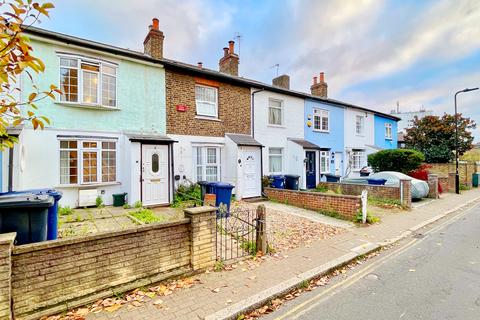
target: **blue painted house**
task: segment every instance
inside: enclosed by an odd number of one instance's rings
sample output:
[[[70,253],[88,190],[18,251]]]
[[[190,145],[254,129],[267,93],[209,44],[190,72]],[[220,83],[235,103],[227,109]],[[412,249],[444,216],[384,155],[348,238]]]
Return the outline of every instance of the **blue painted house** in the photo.
[[[398,125],[396,119],[389,118],[376,114],[374,116],[374,142],[376,147],[383,149],[393,149],[397,148],[398,132]]]
[[[315,154],[312,153],[307,156],[307,161],[312,161],[319,164],[311,170],[315,169],[314,173],[310,172],[310,179],[307,188],[315,186],[320,180],[322,175],[329,174],[341,175],[344,171],[343,164],[344,140],[344,108],[339,106],[311,98],[305,99],[305,106],[304,110],[305,114],[305,140],[310,142],[319,147],[319,151]]]

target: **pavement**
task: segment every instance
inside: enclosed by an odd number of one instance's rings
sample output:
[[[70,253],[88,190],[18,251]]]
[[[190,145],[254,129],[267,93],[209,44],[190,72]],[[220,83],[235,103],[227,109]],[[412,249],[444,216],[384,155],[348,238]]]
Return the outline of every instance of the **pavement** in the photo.
[[[478,235],[480,228],[480,207],[477,206],[444,223],[435,223],[421,233],[408,237],[390,250],[342,276],[333,278],[329,285],[303,294],[296,299],[287,302],[274,312],[261,319],[268,320],[296,319],[311,320],[323,319],[328,320],[366,319],[371,320],[396,319],[410,320],[425,319],[455,319],[472,320],[480,318],[480,239]]]
[[[188,289],[179,290],[168,296],[162,296],[162,305],[154,305],[153,300],[133,308],[123,307],[114,312],[89,313],[87,319],[203,319],[235,319],[241,314],[293,288],[304,281],[325,273],[337,265],[345,263],[361,255],[385,245],[403,238],[431,223],[480,202],[480,190],[463,191],[462,195],[448,194],[442,195],[442,199],[434,201],[408,211],[383,216],[380,224],[364,227],[353,227],[332,238],[316,241],[308,245],[287,251],[276,256],[263,259],[252,268],[248,262],[240,263],[230,271],[204,273],[196,276],[200,283]]]

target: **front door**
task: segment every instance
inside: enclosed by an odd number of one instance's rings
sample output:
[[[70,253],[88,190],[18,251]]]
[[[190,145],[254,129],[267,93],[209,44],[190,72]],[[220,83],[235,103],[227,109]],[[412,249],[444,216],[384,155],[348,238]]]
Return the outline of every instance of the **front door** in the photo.
[[[261,174],[260,170],[261,162],[261,149],[257,147],[242,147],[241,153],[242,153],[241,161],[240,165],[242,166],[243,170],[243,193],[242,198],[255,197],[261,196]]]
[[[168,194],[169,196],[168,167],[168,145],[142,145],[142,203],[145,205],[154,205],[169,204]]]
[[[336,151],[334,160],[335,168],[335,175],[340,176],[342,176],[343,175],[342,170],[342,164],[343,154]]]
[[[306,188],[308,189],[312,189],[316,187],[316,160],[315,151],[307,151],[305,152],[306,160]]]

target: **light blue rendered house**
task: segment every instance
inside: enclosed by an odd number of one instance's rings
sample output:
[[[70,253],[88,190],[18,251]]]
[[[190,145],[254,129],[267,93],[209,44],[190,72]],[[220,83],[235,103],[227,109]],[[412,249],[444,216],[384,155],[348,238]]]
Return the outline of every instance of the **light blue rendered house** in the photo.
[[[386,117],[381,115],[375,114],[374,119],[375,142],[375,146],[382,149],[396,149],[398,140],[398,125],[396,120],[390,117]]]

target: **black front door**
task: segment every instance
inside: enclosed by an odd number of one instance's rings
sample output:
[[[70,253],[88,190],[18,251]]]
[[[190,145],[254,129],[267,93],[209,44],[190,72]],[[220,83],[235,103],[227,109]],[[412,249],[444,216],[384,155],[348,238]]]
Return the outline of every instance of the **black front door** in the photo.
[[[306,188],[308,189],[312,189],[316,187],[316,159],[315,152],[313,151],[306,151],[305,155],[306,157]]]

